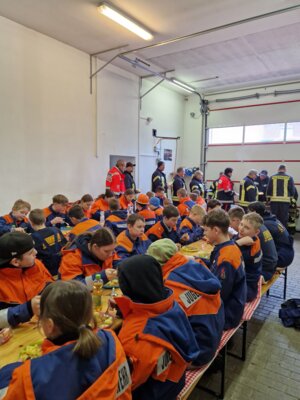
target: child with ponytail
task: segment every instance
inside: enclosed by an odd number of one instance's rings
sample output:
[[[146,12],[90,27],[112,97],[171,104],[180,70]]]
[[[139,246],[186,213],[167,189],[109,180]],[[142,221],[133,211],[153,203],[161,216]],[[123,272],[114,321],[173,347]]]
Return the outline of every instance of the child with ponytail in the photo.
[[[7,391],[3,398],[7,400],[24,399],[62,400],[115,399],[126,400],[131,399],[131,386],[130,373],[124,352],[118,340],[113,332],[108,330],[95,331],[96,323],[93,317],[92,299],[88,288],[79,281],[58,281],[46,287],[41,298],[41,310],[39,323],[46,336],[42,344],[42,356],[22,363],[17,363],[9,365],[0,370],[0,391],[4,394],[7,386]]]

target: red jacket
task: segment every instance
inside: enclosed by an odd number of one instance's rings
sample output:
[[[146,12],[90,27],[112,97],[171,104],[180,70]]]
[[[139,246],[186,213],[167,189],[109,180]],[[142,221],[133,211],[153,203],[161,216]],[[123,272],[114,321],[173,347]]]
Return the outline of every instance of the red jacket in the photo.
[[[0,303],[14,303],[21,304],[30,300],[41,292],[45,288],[46,284],[54,281],[51,275],[40,260],[36,259],[35,263],[32,267],[26,268],[7,267],[3,266],[0,269],[0,282],[3,282],[0,286]]]
[[[101,341],[101,346],[98,351],[92,358],[84,360],[73,352],[74,341],[67,342],[63,345],[58,346],[46,339],[42,345],[43,356],[28,361],[16,368],[13,364],[4,368],[8,370],[14,368],[8,391],[4,398],[8,400],[14,400],[18,399],[27,400],[39,399],[50,400],[63,400],[67,399],[88,400],[98,399],[107,400],[115,399],[122,400],[128,400],[132,399],[130,374],[125,354],[118,340],[112,331],[98,331],[97,335]]]
[[[124,179],[125,177],[123,173],[115,166],[109,170],[107,175],[106,182],[106,188],[107,190],[111,190],[115,195],[119,195],[125,192],[125,186]]]

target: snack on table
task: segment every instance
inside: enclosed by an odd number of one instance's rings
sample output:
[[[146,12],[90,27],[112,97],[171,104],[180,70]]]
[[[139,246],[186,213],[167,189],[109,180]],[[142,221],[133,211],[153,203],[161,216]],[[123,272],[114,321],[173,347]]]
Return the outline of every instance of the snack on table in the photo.
[[[28,345],[21,349],[20,353],[19,354],[19,358],[21,361],[25,361],[29,359],[33,359],[42,356],[42,351],[41,344],[42,346],[42,341],[40,341],[33,344]]]
[[[102,329],[111,327],[114,321],[114,317],[112,315],[105,313],[99,312],[95,312],[94,315],[96,319],[98,327]]]
[[[199,247],[195,246],[183,246],[181,250],[188,253],[194,253],[198,251],[199,251]]]
[[[109,281],[102,287],[106,288],[110,288],[117,287],[117,288],[119,287],[119,283],[117,278],[115,279],[114,279],[110,281]]]

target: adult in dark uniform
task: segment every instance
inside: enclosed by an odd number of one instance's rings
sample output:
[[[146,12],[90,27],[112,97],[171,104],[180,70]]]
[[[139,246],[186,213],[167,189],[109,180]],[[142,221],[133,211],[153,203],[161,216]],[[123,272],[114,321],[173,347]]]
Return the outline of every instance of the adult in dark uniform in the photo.
[[[256,185],[255,184],[255,179],[257,178],[257,174],[258,174],[257,170],[251,169],[248,173],[248,175],[240,182],[239,205],[240,206],[247,212],[248,207],[251,202],[254,202],[258,200],[258,189]]]
[[[180,168],[177,168],[176,174],[174,177],[172,185],[172,199],[174,206],[178,206],[180,202],[179,201],[177,194],[178,190],[184,188],[182,189],[186,189],[186,186],[184,178],[185,173],[183,168],[182,167],[178,167]]]
[[[205,190],[203,182],[203,175],[202,171],[199,170],[195,172],[192,178],[189,187],[190,185],[190,191],[193,192],[194,190],[198,190],[200,192],[200,196],[204,198],[205,196]]]
[[[133,175],[132,176],[133,168],[137,165],[130,162],[128,162],[127,161],[126,166],[124,173],[125,178],[124,179],[125,187],[126,191],[127,189],[131,189],[135,191],[133,192],[136,192],[136,186]]]
[[[234,198],[233,183],[231,180],[232,172],[233,174],[233,169],[229,167],[224,170],[224,173],[219,179],[217,187],[217,199],[221,202],[223,210],[227,211],[234,202]]]
[[[295,188],[294,181],[292,177],[286,173],[286,166],[282,164],[278,168],[278,172],[270,177],[270,180],[267,189],[267,198],[270,202],[270,206],[272,214],[274,214],[286,228],[288,224],[288,218],[289,208],[291,200],[294,196],[295,192]]]
[[[261,202],[266,202],[266,193],[268,184],[270,179],[268,175],[268,171],[264,170],[262,170],[256,178],[255,181],[255,183],[258,189],[258,200]]]
[[[157,168],[152,175],[152,187],[151,191],[155,193],[157,188],[162,186],[166,194],[168,189],[166,177],[165,173],[163,172],[165,168],[165,164],[163,161],[159,161],[157,164]]]

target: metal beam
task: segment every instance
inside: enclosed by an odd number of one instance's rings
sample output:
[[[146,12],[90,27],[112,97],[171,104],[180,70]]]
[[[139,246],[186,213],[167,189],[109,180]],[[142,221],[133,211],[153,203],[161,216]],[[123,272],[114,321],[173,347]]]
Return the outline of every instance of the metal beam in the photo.
[[[164,78],[163,77],[160,81],[150,88],[150,89],[140,96],[140,100],[148,94],[158,86],[166,79]]]
[[[127,43],[126,45],[122,45],[109,49],[105,50],[90,54],[92,56],[96,56],[100,54],[102,54],[113,51],[121,49],[129,46]]]

